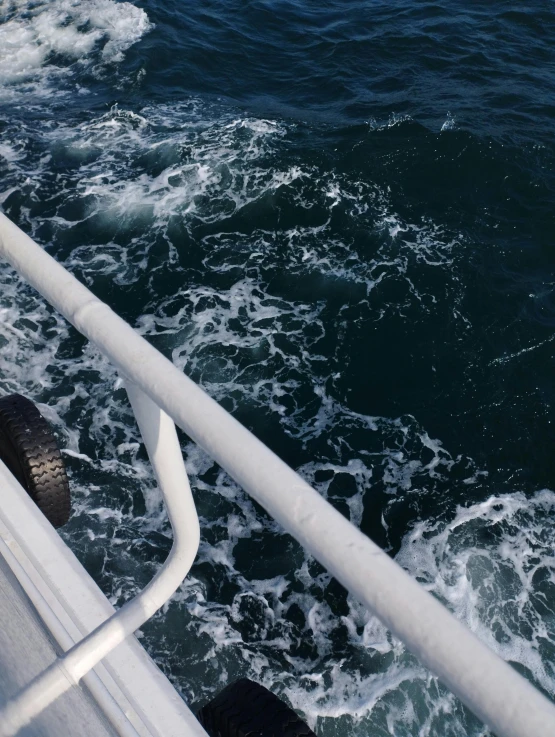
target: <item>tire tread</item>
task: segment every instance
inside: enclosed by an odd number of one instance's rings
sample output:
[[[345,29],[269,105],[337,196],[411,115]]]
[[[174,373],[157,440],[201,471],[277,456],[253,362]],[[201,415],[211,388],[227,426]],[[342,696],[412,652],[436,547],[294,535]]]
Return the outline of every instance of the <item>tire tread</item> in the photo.
[[[70,513],[70,490],[64,463],[59,448],[49,425],[32,402],[21,395],[15,394],[0,399],[0,457],[6,464],[22,484],[30,496],[54,527],[60,527],[68,521]]]

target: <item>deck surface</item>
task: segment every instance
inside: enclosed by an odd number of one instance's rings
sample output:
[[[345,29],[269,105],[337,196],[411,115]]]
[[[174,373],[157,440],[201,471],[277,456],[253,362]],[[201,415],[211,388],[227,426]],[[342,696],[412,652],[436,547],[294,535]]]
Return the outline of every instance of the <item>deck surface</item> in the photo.
[[[4,703],[56,659],[58,653],[57,647],[45,629],[33,606],[4,559],[0,555],[0,703]],[[112,737],[116,734],[100,713],[88,691],[81,687],[75,687],[61,697],[30,725],[19,732],[18,737],[103,737]]]

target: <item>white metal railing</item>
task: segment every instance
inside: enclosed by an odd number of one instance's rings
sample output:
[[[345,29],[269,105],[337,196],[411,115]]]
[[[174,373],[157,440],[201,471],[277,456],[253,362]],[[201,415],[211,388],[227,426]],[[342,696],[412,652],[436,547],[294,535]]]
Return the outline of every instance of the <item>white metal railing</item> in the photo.
[[[171,418],[220,465],[357,598],[380,619],[433,672],[500,737],[553,737],[555,733],[555,705],[480,641],[394,561],[347,520],[279,458],[43,250],[7,218],[0,213],[0,254],[84,335],[115,364],[127,381],[130,398],[161,485],[174,531],[176,548],[185,526],[198,524],[190,495],[183,503],[183,480],[174,486],[165,466],[166,460],[157,452],[159,435],[150,425],[155,408],[160,408],[160,429]],[[53,701],[63,684],[73,684],[137,627],[140,616],[154,612],[157,601],[146,599],[144,609],[129,601],[115,616],[79,643],[0,711],[0,734],[16,734],[17,728],[3,725],[28,723],[30,715]],[[58,668],[64,676],[52,675]]]

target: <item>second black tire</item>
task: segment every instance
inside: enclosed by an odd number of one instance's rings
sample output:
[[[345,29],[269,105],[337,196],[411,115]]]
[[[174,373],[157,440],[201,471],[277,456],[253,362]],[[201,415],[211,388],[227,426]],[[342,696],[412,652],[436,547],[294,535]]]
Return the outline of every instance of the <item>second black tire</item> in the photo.
[[[54,527],[60,527],[68,521],[70,513],[70,490],[64,463],[54,435],[48,423],[30,400],[18,394],[15,394],[0,398],[0,458],[25,489],[39,508]]]
[[[244,678],[228,686],[209,703],[198,712],[198,718],[210,737],[316,737],[313,732],[290,707],[264,687],[248,679]]]

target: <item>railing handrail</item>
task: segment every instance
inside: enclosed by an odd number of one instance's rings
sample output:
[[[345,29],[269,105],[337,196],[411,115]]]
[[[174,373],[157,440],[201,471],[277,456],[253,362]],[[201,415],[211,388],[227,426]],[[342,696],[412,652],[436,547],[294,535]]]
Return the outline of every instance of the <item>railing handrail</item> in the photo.
[[[297,474],[176,367],[7,218],[0,213],[0,254],[36,289],[180,427],[212,457],[331,573],[348,590],[371,611],[480,718],[501,737],[551,737],[555,732],[555,705],[484,644],[382,550],[338,512]]]

